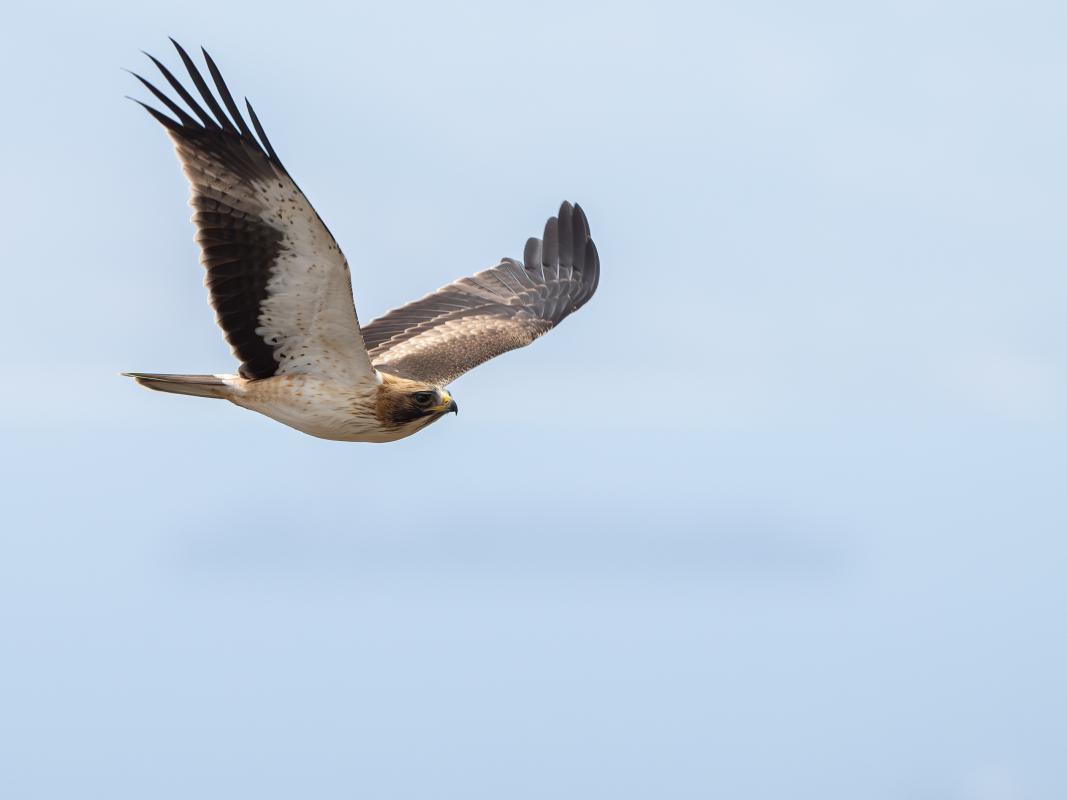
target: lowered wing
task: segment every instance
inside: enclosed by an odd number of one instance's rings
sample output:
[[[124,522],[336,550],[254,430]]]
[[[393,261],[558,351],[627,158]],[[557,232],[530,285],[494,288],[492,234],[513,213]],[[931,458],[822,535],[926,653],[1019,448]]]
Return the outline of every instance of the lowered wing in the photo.
[[[547,221],[543,239],[530,238],[526,245],[523,264],[510,258],[487,270],[456,281],[419,300],[393,310],[364,327],[363,334],[373,365],[381,371],[444,386],[479,364],[510,350],[525,346],[548,331],[589,300],[598,286],[599,259],[583,209],[564,201],[557,216]]]

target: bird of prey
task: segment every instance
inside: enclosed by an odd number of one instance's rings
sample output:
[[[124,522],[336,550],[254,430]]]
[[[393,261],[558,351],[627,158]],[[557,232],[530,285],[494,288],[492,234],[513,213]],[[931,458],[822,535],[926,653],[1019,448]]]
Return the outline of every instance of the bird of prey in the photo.
[[[156,58],[148,56],[185,107],[141,76],[135,76],[172,116],[137,100],[162,125],[172,141],[192,192],[191,203],[211,305],[239,366],[235,374],[197,375],[123,373],[149,389],[201,397],[225,399],[316,437],[345,441],[389,442],[414,434],[458,407],[445,386],[464,373],[501,353],[530,344],[588,301],[598,287],[599,259],[584,212],[566,201],[544,227],[543,239],[529,238],[522,261],[506,257],[490,268],[458,280],[360,327],[354,305],[348,264],[333,236],[280,161],[251,105],[245,100],[251,129],[207,51],[202,51],[217,97],[187,52],[172,39],[199,99]]]

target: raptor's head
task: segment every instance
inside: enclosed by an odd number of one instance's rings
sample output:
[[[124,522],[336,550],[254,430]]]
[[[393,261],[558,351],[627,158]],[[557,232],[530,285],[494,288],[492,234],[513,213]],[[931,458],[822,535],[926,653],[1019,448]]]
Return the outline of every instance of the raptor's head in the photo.
[[[448,391],[439,386],[382,373],[382,381],[378,387],[376,406],[376,413],[380,423],[386,429],[413,432],[439,419],[449,412],[458,413],[458,406]]]

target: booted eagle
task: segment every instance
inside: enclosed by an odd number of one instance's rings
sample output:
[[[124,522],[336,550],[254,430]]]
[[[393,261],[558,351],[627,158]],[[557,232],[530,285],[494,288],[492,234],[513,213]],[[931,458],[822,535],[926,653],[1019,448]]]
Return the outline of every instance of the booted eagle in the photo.
[[[501,353],[530,344],[588,301],[598,286],[599,260],[583,210],[565,201],[545,226],[542,239],[528,239],[521,262],[507,257],[491,268],[460,279],[360,327],[353,302],[349,265],[331,233],[283,166],[247,99],[248,124],[210,55],[202,51],[217,97],[185,50],[174,41],[199,100],[158,59],[148,56],[186,108],[139,75],[135,76],[173,116],[138,101],[164,127],[174,145],[192,192],[193,219],[215,318],[240,365],[236,374],[200,375],[125,373],[143,386],[160,391],[227,400],[316,437],[345,441],[387,442],[407,437],[459,407],[445,387],[464,373]]]

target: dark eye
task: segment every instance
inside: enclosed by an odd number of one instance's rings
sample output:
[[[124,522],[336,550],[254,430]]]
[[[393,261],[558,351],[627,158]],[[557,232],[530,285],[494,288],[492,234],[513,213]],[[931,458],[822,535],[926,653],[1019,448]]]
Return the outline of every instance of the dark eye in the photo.
[[[435,395],[433,392],[426,391],[422,392],[417,392],[412,395],[414,401],[417,405],[424,406],[430,405],[435,400]]]

